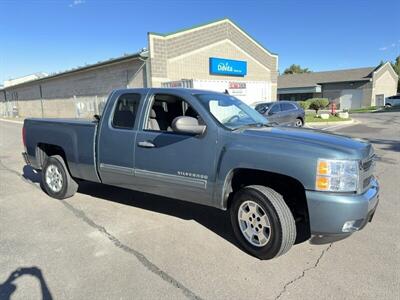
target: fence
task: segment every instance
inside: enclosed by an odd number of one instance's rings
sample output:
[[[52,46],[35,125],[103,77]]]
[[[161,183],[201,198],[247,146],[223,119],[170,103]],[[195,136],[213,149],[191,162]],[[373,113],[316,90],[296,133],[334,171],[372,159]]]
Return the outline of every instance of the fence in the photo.
[[[46,99],[24,100],[17,100],[0,102],[0,116],[5,117],[24,118],[28,117],[69,118],[90,118],[95,114],[102,114],[107,99],[107,95],[92,95],[90,96],[74,96],[69,98],[57,99]]]

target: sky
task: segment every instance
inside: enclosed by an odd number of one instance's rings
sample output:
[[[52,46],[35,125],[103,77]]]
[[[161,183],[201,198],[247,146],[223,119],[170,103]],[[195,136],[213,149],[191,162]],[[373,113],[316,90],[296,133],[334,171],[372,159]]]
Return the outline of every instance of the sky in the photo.
[[[0,0],[0,85],[4,80],[38,72],[52,73],[120,56],[126,53],[134,53],[147,46],[147,32],[167,33],[226,17],[230,18],[266,48],[279,55],[279,68],[281,72],[291,64],[299,64],[314,71],[318,71],[373,66],[382,61],[393,60],[400,52],[400,0],[266,0],[262,1],[182,0],[114,0],[62,0],[45,1],[23,0]]]

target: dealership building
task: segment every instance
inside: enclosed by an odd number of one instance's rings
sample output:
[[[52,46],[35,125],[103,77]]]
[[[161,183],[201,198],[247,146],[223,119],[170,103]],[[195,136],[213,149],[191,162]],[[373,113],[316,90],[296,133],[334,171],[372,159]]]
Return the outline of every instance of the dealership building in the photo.
[[[120,88],[155,87],[183,87],[204,89],[225,92],[236,96],[247,103],[275,100],[277,98],[278,56],[268,50],[232,21],[228,19],[224,19],[168,34],[148,33],[147,47],[138,53],[124,56],[31,80],[17,80],[13,85],[12,80],[0,90],[0,114],[12,114],[24,117],[86,117],[99,112],[107,96],[113,89]]]

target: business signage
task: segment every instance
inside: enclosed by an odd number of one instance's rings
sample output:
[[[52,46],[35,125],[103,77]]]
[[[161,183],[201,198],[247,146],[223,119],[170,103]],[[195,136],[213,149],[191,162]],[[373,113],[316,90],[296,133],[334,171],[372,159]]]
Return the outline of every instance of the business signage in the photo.
[[[224,75],[237,76],[243,77],[248,74],[247,73],[247,62],[245,61],[234,60],[221,58],[210,57],[209,62],[210,74],[220,75]]]
[[[246,96],[246,92],[247,90],[246,86],[246,82],[229,82],[229,86],[228,91],[230,95],[237,96]]]

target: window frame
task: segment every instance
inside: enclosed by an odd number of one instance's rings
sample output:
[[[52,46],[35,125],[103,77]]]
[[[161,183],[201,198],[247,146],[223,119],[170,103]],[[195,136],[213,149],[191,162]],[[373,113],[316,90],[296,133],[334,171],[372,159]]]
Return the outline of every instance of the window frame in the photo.
[[[206,126],[206,128],[208,128],[208,126],[204,119],[198,111],[199,110],[195,109],[191,103],[184,98],[182,96],[170,93],[160,93],[156,92],[152,94],[151,94],[149,98],[149,99],[145,112],[142,125],[140,126],[140,130],[144,132],[150,132],[164,134],[174,134],[186,136],[195,136],[200,137],[205,135],[207,131],[207,129],[205,131],[202,135],[198,135],[194,134],[178,132],[173,131],[148,129],[147,127],[150,116],[150,112],[154,104],[156,95],[167,95],[172,96],[181,100],[182,102],[182,111],[186,106],[186,110],[189,106],[194,109],[203,121]],[[172,129],[172,124],[170,124],[170,125]]]

